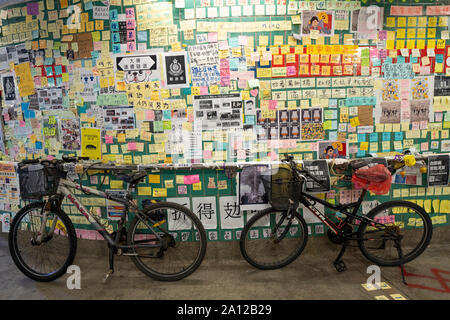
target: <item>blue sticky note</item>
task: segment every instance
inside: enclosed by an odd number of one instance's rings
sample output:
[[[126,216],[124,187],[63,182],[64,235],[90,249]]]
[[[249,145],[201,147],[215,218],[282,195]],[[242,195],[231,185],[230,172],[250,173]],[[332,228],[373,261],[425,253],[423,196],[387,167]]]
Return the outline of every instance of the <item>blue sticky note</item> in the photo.
[[[229,38],[228,41],[229,47],[238,47],[239,45],[238,37],[231,37],[233,38]]]
[[[171,120],[171,110],[169,109],[165,109],[167,110],[163,110],[163,119],[166,120]]]
[[[363,150],[358,150],[356,156],[359,157],[364,157],[366,156],[366,152]]]
[[[358,142],[365,142],[366,140],[366,134],[357,134]]]
[[[378,133],[374,132],[375,133],[371,133],[370,136],[370,142],[377,142],[378,140]]]
[[[56,86],[62,86],[62,77],[57,77],[56,80]]]
[[[406,181],[406,177],[407,176],[403,177],[399,174],[396,174],[395,177],[394,183],[399,184],[404,184]]]
[[[27,111],[29,107],[29,104],[31,103],[27,102],[22,102],[21,105],[22,111]]]
[[[336,120],[334,120],[330,123],[332,123],[332,125],[331,129],[333,130],[337,130],[338,126],[338,124]]]
[[[382,66],[381,65],[381,60],[378,58],[373,58],[372,61],[374,67]]]
[[[36,141],[35,144],[36,149],[40,150],[41,148],[42,150],[42,142],[40,141]]]
[[[383,141],[390,141],[391,139],[391,133],[389,132],[383,132],[382,137]]]
[[[336,108],[338,103],[337,100],[338,99],[329,99],[328,102],[329,103],[328,106],[330,108]]]
[[[32,33],[32,38],[34,39],[38,39],[39,37],[39,30],[33,30]]]
[[[49,77],[48,80],[48,86],[53,86],[54,88],[55,84],[55,79],[53,77]]]
[[[93,9],[93,5],[92,1],[88,1],[90,2],[86,2],[84,5],[84,9],[87,10],[91,10]]]
[[[246,116],[245,117],[245,123],[248,124],[252,125],[256,124],[255,120],[255,116],[253,115],[248,115]]]
[[[395,132],[395,134],[394,139],[397,140],[403,140],[403,132]]]
[[[410,59],[411,63],[415,64],[416,63],[418,62],[418,58],[416,57],[411,57]]]
[[[436,63],[442,63],[444,62],[444,58],[443,54],[436,54]]]
[[[62,75],[62,67],[61,65],[57,65],[56,67],[55,65],[55,75]]]
[[[110,23],[110,27],[111,31],[119,31],[119,25],[118,21],[111,21]]]
[[[405,62],[405,57],[401,56],[398,56],[397,59],[397,63],[402,64],[406,63]]]
[[[91,54],[92,59],[93,59],[97,60],[99,57],[99,52],[97,51],[92,51]]]
[[[329,140],[337,140],[337,131],[329,131],[328,134]]]
[[[112,47],[112,52],[115,53],[119,53],[121,52],[121,48],[120,44],[113,44]]]
[[[138,31],[137,36],[138,41],[143,42],[147,42],[148,36],[147,37],[147,32],[146,30],[144,31]]]
[[[118,10],[116,9],[111,9],[110,12],[110,20],[117,20],[118,18]]]
[[[44,65],[52,65],[53,63],[53,58],[47,57],[44,59]]]
[[[229,63],[230,69],[231,70],[238,70],[239,66],[239,59],[235,58],[231,58]]]

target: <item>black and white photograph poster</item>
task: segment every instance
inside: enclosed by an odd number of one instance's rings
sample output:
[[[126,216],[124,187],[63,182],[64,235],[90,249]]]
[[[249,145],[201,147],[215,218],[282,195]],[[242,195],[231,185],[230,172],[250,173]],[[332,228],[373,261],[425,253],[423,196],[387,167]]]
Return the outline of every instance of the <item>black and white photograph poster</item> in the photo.
[[[268,196],[264,187],[261,175],[270,171],[270,165],[254,165],[243,167],[241,172],[239,173],[237,181],[238,189],[238,198],[241,211],[242,210],[260,210],[269,207],[269,203]]]
[[[431,154],[428,158],[428,186],[444,186],[448,185],[449,177],[449,159],[450,159],[449,155],[443,155],[431,156]]]
[[[4,98],[4,100],[6,104],[15,103],[18,98],[18,93],[16,89],[17,88],[16,83],[14,76],[14,75],[10,74],[6,74],[2,76],[2,87]]]
[[[165,88],[185,88],[189,87],[189,79],[187,70],[187,52],[183,51],[178,52],[168,52],[163,54],[163,61],[165,80]]]

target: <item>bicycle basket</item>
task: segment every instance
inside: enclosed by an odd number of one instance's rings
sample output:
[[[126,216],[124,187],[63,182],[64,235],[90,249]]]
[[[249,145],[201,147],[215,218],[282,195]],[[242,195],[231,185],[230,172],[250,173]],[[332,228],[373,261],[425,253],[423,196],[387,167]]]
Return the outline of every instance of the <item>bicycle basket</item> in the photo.
[[[41,199],[42,197],[56,194],[60,176],[54,167],[45,166],[41,164],[19,164],[18,170],[21,198],[24,200],[34,200]]]
[[[290,201],[288,200],[298,201],[299,193],[301,189],[301,183],[293,180],[293,175],[290,168],[286,167],[278,166],[274,167],[274,165],[271,169],[266,171],[261,174],[262,181],[270,202],[272,206],[277,210],[287,210],[290,205]]]

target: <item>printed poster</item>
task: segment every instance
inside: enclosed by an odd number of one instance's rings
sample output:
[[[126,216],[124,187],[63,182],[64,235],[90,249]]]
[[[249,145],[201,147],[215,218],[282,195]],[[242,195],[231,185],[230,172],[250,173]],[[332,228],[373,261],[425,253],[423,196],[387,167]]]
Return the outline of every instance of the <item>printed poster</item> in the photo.
[[[71,151],[80,150],[81,146],[81,136],[79,119],[62,119],[58,121],[60,126],[60,137],[62,145],[62,149]]]
[[[101,130],[96,128],[82,128],[81,131],[82,153],[82,157],[88,157],[92,160],[101,160]]]
[[[167,88],[186,88],[190,86],[189,81],[187,70],[187,54],[184,50],[184,52],[169,52],[163,54],[163,63],[164,67],[165,83]]]

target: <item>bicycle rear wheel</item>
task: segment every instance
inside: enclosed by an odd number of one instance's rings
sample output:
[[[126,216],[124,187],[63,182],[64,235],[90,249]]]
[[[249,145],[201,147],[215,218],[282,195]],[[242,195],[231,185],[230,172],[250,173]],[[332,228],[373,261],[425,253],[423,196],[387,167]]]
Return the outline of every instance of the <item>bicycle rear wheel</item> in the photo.
[[[45,216],[43,213],[44,202],[35,202],[24,207],[17,213],[12,221],[9,236],[9,249],[14,262],[21,272],[33,280],[45,282],[52,281],[62,276],[73,262],[76,251],[76,234],[73,225],[68,217],[62,210],[51,211],[45,211]],[[45,220],[44,234],[40,233],[44,222]],[[53,225],[55,225],[54,233],[49,233]],[[37,241],[40,234],[42,241]]]
[[[382,225],[369,224],[362,222],[358,229],[359,239],[358,241],[360,249],[364,256],[371,261],[381,266],[397,266],[411,261],[419,256],[426,248],[431,241],[432,233],[432,223],[430,218],[423,208],[411,202],[398,200],[400,201],[390,201],[377,206],[368,213],[367,217]]]
[[[301,254],[307,243],[308,232],[306,222],[297,212],[293,214],[291,218],[287,217],[287,211],[278,211],[273,208],[269,208],[259,212],[250,219],[244,227],[240,240],[240,249],[243,256],[249,264],[257,268],[264,270],[276,269],[281,268],[291,263]]]
[[[191,211],[187,208],[179,204],[166,202],[158,202],[146,208],[145,214],[146,218],[145,223],[140,218],[136,216],[131,223],[128,235],[128,245],[147,244],[161,244],[161,248],[138,248],[132,249],[128,252],[136,254],[131,257],[137,268],[145,274],[157,280],[164,281],[175,281],[186,277],[195,271],[200,265],[205,255],[207,243],[206,240],[206,233],[202,224],[198,217]],[[162,240],[157,239],[154,231],[146,225],[150,226],[161,236]]]

